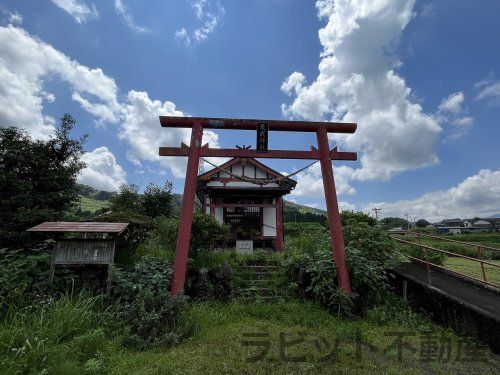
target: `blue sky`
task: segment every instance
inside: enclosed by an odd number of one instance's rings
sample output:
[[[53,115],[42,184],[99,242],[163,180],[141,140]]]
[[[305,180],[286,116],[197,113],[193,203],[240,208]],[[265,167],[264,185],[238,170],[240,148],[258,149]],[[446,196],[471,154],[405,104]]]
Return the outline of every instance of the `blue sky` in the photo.
[[[40,139],[49,137],[59,116],[68,111],[78,120],[75,135],[89,133],[85,158],[88,164],[79,181],[110,191],[127,181],[144,186],[151,182],[173,181],[175,192],[182,192],[185,161],[157,157],[158,145],[176,145],[189,137],[189,131],[161,129],[156,116],[163,114],[217,117],[354,121],[359,125],[354,136],[330,139],[342,150],[359,152],[360,162],[334,163],[341,208],[369,211],[375,206],[382,207],[382,216],[407,214],[432,220],[450,216],[486,216],[500,212],[500,169],[498,143],[500,136],[500,3],[492,0],[475,1],[333,1],[256,0],[240,1],[208,0],[137,1],[131,0],[88,1],[78,0],[41,1],[3,1],[0,5],[0,126],[21,126]],[[290,200],[324,208],[324,202],[320,172],[317,165],[298,175],[299,183]],[[254,143],[254,132],[207,132],[207,140],[214,148]],[[307,149],[316,142],[313,135],[271,133],[270,148]],[[304,165],[303,161],[265,161],[269,166],[288,173]]]

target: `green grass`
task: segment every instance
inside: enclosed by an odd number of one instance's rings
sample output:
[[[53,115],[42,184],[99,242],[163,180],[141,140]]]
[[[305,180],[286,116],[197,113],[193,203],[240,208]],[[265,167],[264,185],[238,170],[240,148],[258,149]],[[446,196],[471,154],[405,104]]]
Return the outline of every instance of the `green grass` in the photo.
[[[464,363],[453,361],[446,363],[421,361],[419,349],[422,335],[434,334],[445,340],[450,340],[454,351],[461,339],[449,331],[439,328],[420,316],[392,301],[387,306],[373,310],[365,319],[349,321],[332,316],[318,306],[310,303],[292,302],[268,304],[254,303],[246,305],[238,302],[228,304],[214,303],[195,303],[190,307],[189,314],[197,323],[197,331],[192,338],[172,349],[141,352],[122,351],[109,359],[110,374],[306,374],[356,373],[361,374],[425,374],[429,373],[446,374],[451,373],[493,374],[499,359],[481,347],[488,360],[482,363]],[[382,352],[394,342],[394,332],[410,332],[410,336],[404,339],[412,348],[404,348],[402,361],[398,361],[398,352],[394,349]],[[263,360],[249,360],[264,348],[259,344],[246,346],[242,343],[246,340],[259,341],[270,348]],[[374,352],[363,347],[360,355],[356,355],[356,339],[359,335],[362,345],[372,344],[376,348]],[[280,337],[286,341],[305,340],[286,348],[285,357],[280,350]],[[267,334],[264,338],[244,338],[249,333]],[[287,359],[289,357],[305,357],[298,361]]]
[[[345,320],[331,315],[315,304],[297,301],[268,304],[257,302],[246,304],[237,301],[227,304],[212,302],[191,302],[187,312],[187,319],[196,323],[195,335],[175,347],[142,351],[121,347],[119,330],[114,329],[112,317],[96,298],[69,297],[32,304],[28,302],[2,312],[0,324],[0,368],[2,374],[38,373],[43,374],[276,374],[331,374],[342,373],[373,374],[498,374],[499,358],[486,349],[467,342],[448,330],[442,329],[412,310],[398,297],[388,294],[384,305],[371,310],[366,317],[356,320]],[[428,335],[434,335],[444,342],[449,342],[453,357],[452,361],[421,361],[421,348],[422,338],[434,337]],[[464,343],[485,356],[483,362],[462,362],[454,360],[459,346]],[[397,332],[410,334],[404,338],[403,358],[399,362],[397,349],[386,349],[393,343]],[[263,349],[259,344],[244,345],[244,340],[268,343],[269,349],[262,360],[249,360]],[[249,332],[269,335],[261,338],[245,337]],[[280,352],[280,340],[290,343],[284,350]],[[290,357],[304,357],[294,362]],[[356,354],[356,347],[362,349]]]
[[[90,198],[80,195],[80,207],[82,211],[95,212],[99,210],[108,206],[109,202],[108,201],[98,200]]]
[[[88,369],[102,369],[104,365],[102,357],[110,346],[110,340],[106,337],[104,327],[106,321],[110,321],[110,315],[103,311],[100,298],[93,298],[83,295],[72,297],[65,295],[58,299],[46,298],[21,297],[4,304],[0,316],[0,369],[2,374],[74,374],[83,373]]]
[[[500,233],[493,232],[491,233],[478,233],[449,235],[439,235],[445,239],[430,238],[423,236],[421,238],[421,243],[425,245],[471,257],[477,257],[478,253],[477,247],[443,240],[446,239],[467,242],[500,249]],[[486,259],[500,259],[500,250],[497,251],[493,250],[484,250],[482,256]],[[417,238],[405,238],[402,239],[417,242]]]
[[[482,280],[483,276],[481,267],[479,263],[467,259],[456,257],[447,257],[444,264],[447,268]],[[500,267],[496,267],[488,265],[484,265],[486,276],[489,283],[495,284],[500,286]],[[494,263],[500,265],[500,260],[488,260],[489,262]]]

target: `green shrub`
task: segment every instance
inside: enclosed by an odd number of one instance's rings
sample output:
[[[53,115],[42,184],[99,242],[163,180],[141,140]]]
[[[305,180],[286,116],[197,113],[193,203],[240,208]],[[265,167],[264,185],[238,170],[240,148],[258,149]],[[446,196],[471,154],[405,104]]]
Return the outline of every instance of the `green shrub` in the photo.
[[[193,257],[200,251],[204,251],[212,249],[217,242],[224,242],[226,239],[230,229],[229,225],[219,223],[213,216],[199,213],[194,213],[191,232],[191,253]]]
[[[149,290],[153,292],[162,293],[169,290],[173,272],[170,261],[162,261],[156,260],[150,257],[143,257],[134,267],[128,268],[116,266],[112,268],[110,273],[111,285],[110,295],[113,300],[130,301],[134,300],[145,290]]]
[[[374,301],[386,287],[387,279],[386,270],[398,264],[401,258],[394,245],[384,228],[378,225],[371,226],[362,217],[360,222],[356,222],[354,217],[343,227],[346,253],[346,261],[350,276],[352,289],[361,295],[364,307],[368,306],[369,302]],[[297,283],[299,295],[319,302],[330,310],[345,315],[350,315],[346,305],[340,298],[336,283],[337,270],[333,260],[329,234],[325,232],[322,236],[305,234],[293,240],[287,245],[288,249],[286,264],[293,281]]]
[[[70,287],[74,287],[76,282],[80,287],[78,277],[69,267],[57,267],[52,285],[49,281],[50,267],[52,254],[51,247],[54,241],[48,240],[39,245],[28,249],[20,249],[12,250],[4,248],[0,250],[0,306],[12,297],[16,299],[16,296],[31,292],[35,290],[47,293],[59,290],[62,291]]]
[[[47,285],[49,277],[51,254],[48,248],[49,242],[47,245],[39,248],[10,250],[6,248],[0,249],[0,296],[3,300],[9,294],[24,293],[30,289],[35,285]]]
[[[190,321],[184,320],[185,301],[183,297],[172,298],[168,292],[163,291],[159,292],[155,292],[150,289],[144,289],[133,298],[130,302],[125,302],[119,309],[118,317],[124,325],[126,334],[123,341],[124,345],[140,349],[145,349],[156,346],[170,346],[178,344],[182,339],[191,335],[194,329]]]
[[[283,224],[283,228],[285,236],[290,237],[297,237],[305,233],[320,233],[326,230],[325,226],[317,222],[291,222]]]
[[[147,239],[137,247],[136,258],[138,260],[143,257],[150,257],[159,260],[168,260],[172,261],[174,258],[178,225],[178,219],[174,219],[161,216],[154,219],[154,228],[150,231]]]
[[[401,253],[411,256],[415,258],[420,259],[425,261],[427,259],[431,263],[441,266],[443,265],[446,258],[446,254],[439,252],[430,250],[424,251],[426,250],[415,245],[398,244],[398,248]]]
[[[134,347],[138,349],[144,349],[155,346],[169,346],[174,345],[191,333],[191,323],[182,317],[185,304],[184,297],[172,298],[169,293],[172,274],[171,262],[165,261],[159,261],[149,257],[145,257],[134,267],[129,269],[114,267],[111,273],[111,298],[117,302],[116,314],[117,318],[125,332],[123,340],[124,345]]]
[[[342,211],[340,215],[341,219],[341,223],[343,227],[350,225],[355,225],[361,223],[365,223],[370,226],[374,226],[378,224],[376,219],[362,212],[359,212],[347,210],[348,211]]]

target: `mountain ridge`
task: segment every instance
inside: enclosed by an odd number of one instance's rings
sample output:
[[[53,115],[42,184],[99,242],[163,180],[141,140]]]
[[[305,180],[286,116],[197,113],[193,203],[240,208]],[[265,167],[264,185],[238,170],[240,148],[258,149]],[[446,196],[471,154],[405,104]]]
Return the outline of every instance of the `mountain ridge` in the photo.
[[[86,198],[86,202],[88,202],[88,199],[92,199],[96,201],[105,202],[109,201],[112,197],[116,196],[116,192],[103,191],[84,184],[78,184],[78,189],[79,195]],[[300,214],[310,214],[314,215],[327,216],[327,212],[323,210],[305,205],[300,204],[286,200],[285,201],[285,206],[286,214],[291,215],[295,212],[298,212]],[[180,211],[182,204],[182,194],[172,193],[172,200],[173,206],[176,211]]]

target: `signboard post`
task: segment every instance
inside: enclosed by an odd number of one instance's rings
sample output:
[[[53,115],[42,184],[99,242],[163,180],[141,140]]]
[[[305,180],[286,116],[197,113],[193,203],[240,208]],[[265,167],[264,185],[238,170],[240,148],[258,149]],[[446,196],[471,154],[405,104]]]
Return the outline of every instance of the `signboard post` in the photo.
[[[268,150],[268,139],[269,123],[267,122],[259,122],[257,125],[257,135],[256,150],[259,152],[267,152]]]

